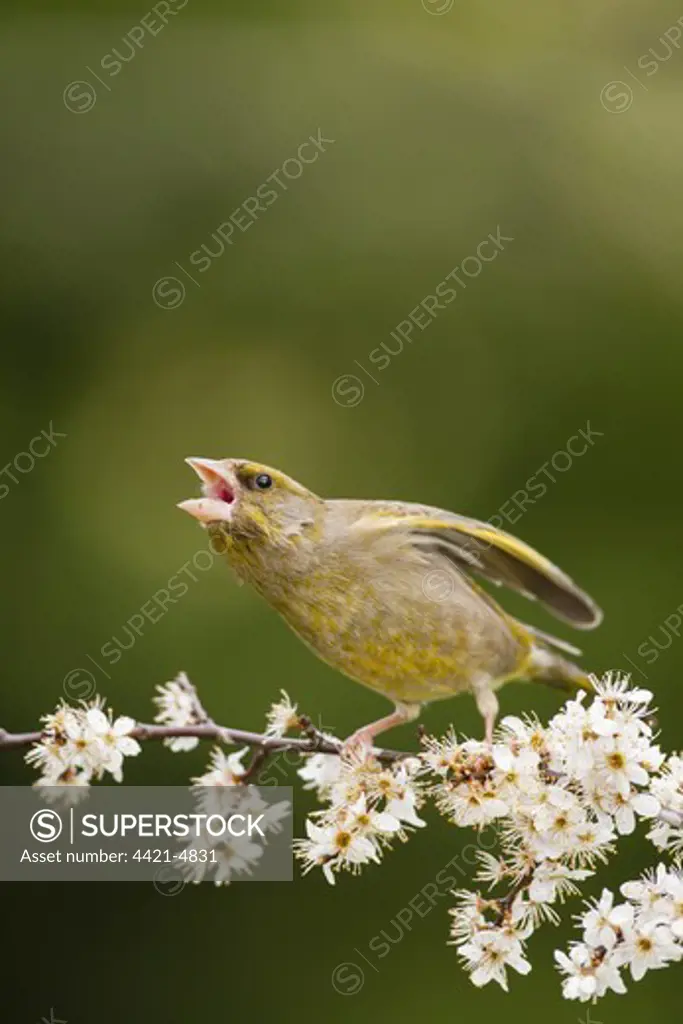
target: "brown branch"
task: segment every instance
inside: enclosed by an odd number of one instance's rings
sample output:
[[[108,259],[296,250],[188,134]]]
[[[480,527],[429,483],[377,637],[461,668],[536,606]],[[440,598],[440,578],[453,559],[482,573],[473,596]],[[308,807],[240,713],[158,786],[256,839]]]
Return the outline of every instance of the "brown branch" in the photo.
[[[247,746],[259,749],[267,756],[279,751],[288,750],[304,755],[319,752],[338,756],[342,750],[342,741],[325,739],[319,732],[308,734],[305,738],[273,737],[244,730],[221,726],[213,721],[185,726],[174,726],[151,724],[139,724],[129,733],[133,738],[141,742],[183,737],[190,737],[222,743]],[[19,733],[12,733],[0,728],[0,749],[15,749],[29,746],[39,742],[45,737],[41,731]],[[384,763],[392,763],[407,757],[416,756],[415,753],[383,749],[375,752],[375,758]]]
[[[258,777],[261,770],[272,754],[262,747],[255,748],[250,762],[246,770],[239,780],[244,784],[253,781],[258,782]]]
[[[498,905],[499,909],[498,925],[502,924],[505,918],[511,909],[517,896],[529,887],[533,881],[535,872],[535,865],[525,873],[504,897],[499,898],[495,901]]]

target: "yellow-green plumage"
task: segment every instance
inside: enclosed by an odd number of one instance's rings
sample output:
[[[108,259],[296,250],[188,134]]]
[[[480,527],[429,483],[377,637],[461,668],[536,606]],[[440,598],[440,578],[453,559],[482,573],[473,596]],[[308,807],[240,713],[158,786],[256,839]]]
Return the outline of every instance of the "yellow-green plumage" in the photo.
[[[243,460],[189,460],[203,478],[206,498],[182,504],[208,527],[215,545],[242,579],[251,584],[320,658],[349,677],[388,697],[404,710],[403,718],[415,717],[411,707],[466,691],[473,692],[488,722],[496,712],[495,690],[510,678],[537,678],[570,688],[587,684],[581,671],[549,648],[561,642],[537,633],[510,616],[471,578],[474,572],[541,599],[557,615],[584,629],[598,623],[600,611],[560,570],[518,540],[485,524],[434,508],[402,502],[324,500],[277,471]],[[253,482],[266,477],[273,483],[263,490]],[[221,503],[221,487],[233,500]]]

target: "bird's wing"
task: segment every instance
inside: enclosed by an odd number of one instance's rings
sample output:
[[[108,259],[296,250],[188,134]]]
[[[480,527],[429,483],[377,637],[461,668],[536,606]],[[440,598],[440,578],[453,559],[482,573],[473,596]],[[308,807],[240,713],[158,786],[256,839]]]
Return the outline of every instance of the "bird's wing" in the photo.
[[[581,656],[583,652],[581,649],[568,642],[527,623],[522,623],[525,629],[535,638],[545,645],[575,657]]]
[[[499,585],[505,585],[529,598],[539,600],[557,617],[580,629],[592,629],[602,621],[602,612],[592,599],[555,565],[525,543],[487,523],[434,509],[415,511],[416,506],[388,504],[356,521],[356,528],[373,532],[395,531],[408,536],[413,545],[420,550],[437,554],[461,572],[479,575]]]

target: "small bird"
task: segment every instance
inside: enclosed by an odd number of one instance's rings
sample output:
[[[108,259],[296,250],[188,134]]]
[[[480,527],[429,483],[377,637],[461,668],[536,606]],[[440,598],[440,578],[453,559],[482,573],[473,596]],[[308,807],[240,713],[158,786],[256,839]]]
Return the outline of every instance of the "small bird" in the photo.
[[[562,654],[579,655],[577,648],[511,617],[474,579],[475,575],[507,586],[545,605],[555,616],[580,629],[594,629],[603,618],[600,609],[566,574],[522,541],[484,522],[424,505],[398,501],[323,499],[280,471],[249,460],[190,458],[186,461],[201,478],[203,496],[178,503],[210,532],[213,549],[222,553],[239,578],[251,584],[316,655],[348,677],[388,697],[394,704],[394,712],[361,728],[346,741],[346,749],[368,744],[387,729],[417,719],[424,704],[470,691],[484,720],[486,738],[490,744],[499,706],[495,691],[512,679],[536,680],[568,692],[593,689],[588,677]]]

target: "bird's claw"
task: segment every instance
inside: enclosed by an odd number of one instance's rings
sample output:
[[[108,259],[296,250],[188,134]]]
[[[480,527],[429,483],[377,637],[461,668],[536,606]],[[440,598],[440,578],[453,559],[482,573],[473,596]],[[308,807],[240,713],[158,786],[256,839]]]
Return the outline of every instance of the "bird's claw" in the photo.
[[[361,757],[366,756],[372,752],[373,748],[373,736],[366,730],[362,729],[356,731],[343,742],[341,749],[341,755],[343,759],[347,759],[351,757]]]

